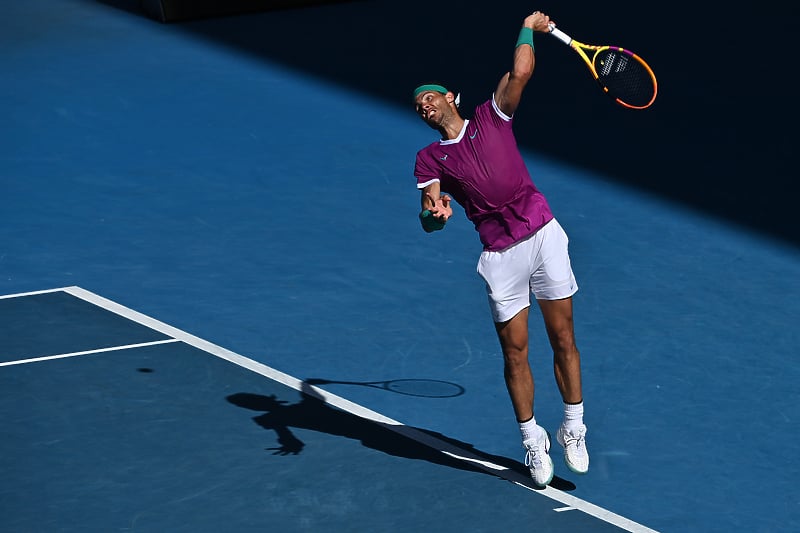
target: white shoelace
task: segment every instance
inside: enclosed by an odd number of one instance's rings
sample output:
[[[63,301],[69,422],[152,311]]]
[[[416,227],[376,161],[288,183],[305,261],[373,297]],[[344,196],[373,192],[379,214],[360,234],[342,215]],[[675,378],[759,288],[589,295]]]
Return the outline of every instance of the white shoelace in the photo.
[[[585,435],[582,431],[576,435],[566,432],[565,431],[564,436],[565,448],[574,444],[578,449],[579,449],[585,446]]]
[[[538,447],[531,447],[527,449],[525,460],[525,466],[529,468],[532,464],[535,468],[539,468],[542,466],[542,462],[540,456],[538,452]]]

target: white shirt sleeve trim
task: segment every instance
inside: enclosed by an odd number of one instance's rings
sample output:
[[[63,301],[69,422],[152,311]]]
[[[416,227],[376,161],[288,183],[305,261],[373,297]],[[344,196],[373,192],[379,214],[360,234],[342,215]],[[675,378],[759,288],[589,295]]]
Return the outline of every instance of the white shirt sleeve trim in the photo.
[[[509,116],[504,113],[498,106],[495,101],[494,97],[494,93],[493,92],[492,99],[492,106],[497,115],[503,119],[503,120],[508,121],[512,120],[512,117]]]
[[[418,189],[423,189],[429,185],[436,182],[440,182],[440,179],[436,178],[435,178],[425,182],[416,184]]]

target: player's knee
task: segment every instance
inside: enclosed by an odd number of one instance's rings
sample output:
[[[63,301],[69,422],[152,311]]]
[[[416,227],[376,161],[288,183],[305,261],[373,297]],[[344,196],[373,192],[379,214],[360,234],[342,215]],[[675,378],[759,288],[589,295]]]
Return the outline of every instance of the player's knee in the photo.
[[[527,361],[528,355],[528,351],[527,344],[523,344],[508,342],[502,344],[502,350],[505,361],[510,364],[518,364],[524,361]]]
[[[530,373],[530,369],[527,350],[513,350],[504,352],[504,374],[515,376],[521,374]]]
[[[554,352],[555,353],[564,357],[572,357],[578,355],[578,351],[575,343],[574,334],[571,328],[564,327],[551,332],[550,337],[551,344]]]

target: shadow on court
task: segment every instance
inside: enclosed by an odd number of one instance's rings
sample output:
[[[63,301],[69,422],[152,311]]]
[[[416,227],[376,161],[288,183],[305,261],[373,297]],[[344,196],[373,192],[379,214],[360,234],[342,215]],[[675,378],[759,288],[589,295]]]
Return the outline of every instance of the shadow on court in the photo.
[[[300,455],[306,445],[293,430],[309,430],[358,441],[365,447],[400,458],[419,460],[446,467],[488,475],[486,470],[475,467],[466,460],[454,458],[438,450],[399,433],[386,424],[365,419],[350,413],[332,407],[322,400],[314,390],[304,383],[300,401],[295,403],[270,395],[241,392],[227,396],[227,401],[241,408],[261,413],[253,418],[256,424],[275,435],[276,445],[265,449],[275,455]],[[414,427],[414,429],[479,459],[511,470],[528,479],[530,474],[524,464],[506,457],[489,454],[476,449],[472,445],[429,430]],[[556,476],[551,483],[551,487],[564,491],[572,491],[577,487],[571,482]],[[529,488],[537,488],[530,482]]]
[[[701,53],[685,54],[678,51],[705,49],[712,43],[741,42],[741,14],[718,1],[682,6],[673,3],[649,5],[646,14],[631,0],[620,0],[613,8],[586,0],[545,10],[572,37],[591,44],[613,44],[630,48],[651,63],[659,82],[659,95],[652,109],[631,112],[615,105],[599,90],[577,55],[555,39],[538,34],[536,75],[518,111],[516,133],[521,146],[592,170],[602,176],[791,242],[800,244],[800,227],[794,222],[794,198],[784,192],[793,184],[793,155],[796,136],[784,135],[776,123],[792,124],[800,114],[790,85],[780,79],[783,52],[793,31],[783,5],[759,6],[762,11],[771,13],[770,54],[757,47],[738,46],[735,54],[714,53],[704,60]],[[537,6],[522,0],[509,1],[485,23],[487,7],[481,3],[461,4],[433,18],[459,31],[439,31],[436,24],[420,26],[420,10],[395,0],[363,0],[302,8],[274,10],[268,13],[189,20],[165,24],[165,31],[182,31],[269,61],[278,62],[407,109],[411,117],[410,91],[423,81],[439,81],[461,93],[465,115],[490,95],[501,74],[510,67],[512,47],[522,18]],[[94,0],[145,17],[138,0]],[[698,31],[682,32],[676,42],[675,24],[689,24]],[[676,22],[675,13],[680,12],[685,23]],[[742,76],[742,65],[748,65],[748,76]]]

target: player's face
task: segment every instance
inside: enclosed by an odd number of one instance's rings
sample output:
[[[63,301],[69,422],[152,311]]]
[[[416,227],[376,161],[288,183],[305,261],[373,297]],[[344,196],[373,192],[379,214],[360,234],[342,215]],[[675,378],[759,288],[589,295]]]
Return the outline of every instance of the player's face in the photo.
[[[450,111],[448,100],[444,94],[434,91],[426,91],[418,95],[415,100],[415,108],[418,115],[431,127],[435,129],[439,128]]]

